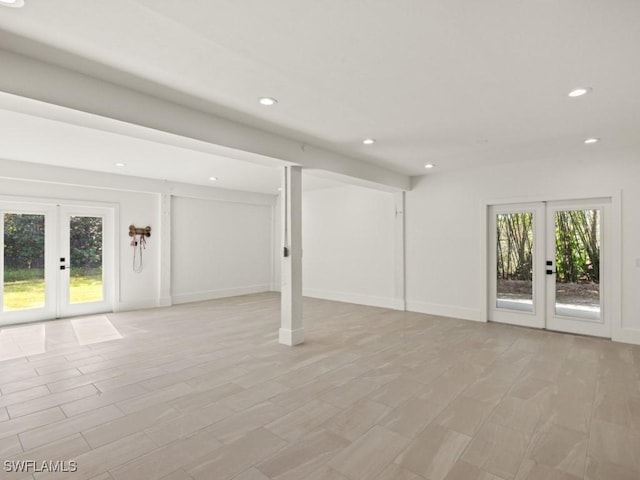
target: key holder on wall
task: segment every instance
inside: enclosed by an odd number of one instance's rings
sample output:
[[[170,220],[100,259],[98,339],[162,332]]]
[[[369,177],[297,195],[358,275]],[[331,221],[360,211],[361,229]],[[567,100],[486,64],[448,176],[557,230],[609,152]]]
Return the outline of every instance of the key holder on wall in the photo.
[[[131,237],[135,237],[136,235],[140,235],[146,237],[150,237],[151,233],[151,227],[149,226],[141,228],[135,227],[134,225],[130,225],[129,228],[129,236]]]
[[[138,228],[133,225],[129,225],[129,236],[132,237],[131,244],[134,250],[133,259],[133,271],[136,273],[140,273],[144,270],[143,256],[143,252],[146,248],[146,238],[150,237],[151,233],[151,227],[149,226],[142,228]]]

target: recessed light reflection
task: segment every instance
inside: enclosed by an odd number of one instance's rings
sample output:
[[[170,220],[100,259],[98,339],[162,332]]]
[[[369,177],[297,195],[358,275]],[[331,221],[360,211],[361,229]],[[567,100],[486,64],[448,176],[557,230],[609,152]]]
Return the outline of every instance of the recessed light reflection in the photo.
[[[258,100],[261,105],[268,106],[272,106],[278,103],[276,98],[270,97],[260,97]]]
[[[570,97],[577,97],[582,96],[592,91],[592,87],[581,87],[573,90],[567,95]]]
[[[0,5],[1,5],[14,8],[19,8],[24,6],[24,0],[0,0]]]

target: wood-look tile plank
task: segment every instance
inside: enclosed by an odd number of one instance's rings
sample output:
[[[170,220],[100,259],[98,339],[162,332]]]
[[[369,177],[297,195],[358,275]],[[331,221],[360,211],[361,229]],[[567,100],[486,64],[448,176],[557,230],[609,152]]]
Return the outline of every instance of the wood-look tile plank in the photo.
[[[560,470],[572,475],[579,476],[583,476],[585,470],[587,451],[587,446],[589,442],[588,436],[582,432],[573,430],[552,424],[546,424],[538,431],[534,435],[528,448],[526,457],[531,459],[538,463]]]
[[[210,454],[222,446],[210,433],[200,432],[192,436],[179,440],[161,448],[156,449],[121,466],[111,471],[112,477],[116,480],[137,480],[147,478],[163,478],[176,472],[184,478],[191,478],[191,476],[181,468],[197,459]]]
[[[138,385],[128,385],[124,387],[106,392],[102,392],[95,396],[91,396],[77,400],[71,401],[64,403],[60,407],[68,417],[77,415],[122,401],[140,396],[148,392],[144,388]]]
[[[292,349],[277,343],[279,297],[271,292],[150,310],[108,315],[124,339],[80,347],[67,319],[46,323],[47,351],[40,355],[0,361],[0,453],[6,458],[25,458],[29,455],[77,455],[85,464],[75,478],[163,478],[171,480],[214,477],[241,480],[357,480],[516,480],[639,479],[640,423],[640,348],[603,340],[492,324],[477,324],[455,319],[305,298],[306,344]]]
[[[364,399],[355,404],[351,407],[333,416],[323,424],[324,428],[351,441],[355,440],[366,432],[375,425],[379,423],[381,419],[391,411],[391,408],[378,402]]]
[[[3,383],[0,387],[4,395],[11,393],[25,390],[58,381],[82,375],[78,369],[74,367],[75,368],[69,368],[51,373],[47,375],[41,375],[25,378],[9,383]]]
[[[349,441],[337,435],[325,430],[320,430],[305,436],[289,446],[285,447],[262,463],[255,465],[257,469],[271,479],[276,480],[296,480],[303,478],[315,471],[342,449],[349,445]]]
[[[423,431],[429,423],[445,409],[445,405],[436,403],[418,398],[408,401],[392,411],[379,421],[380,425],[407,438],[414,438]]]
[[[471,440],[471,437],[433,423],[425,429],[409,446],[406,450],[399,455],[395,462],[407,469],[430,480],[443,480],[449,473],[460,457]]]
[[[285,416],[288,412],[283,408],[270,402],[264,402],[241,412],[236,413],[232,416],[218,422],[207,428],[207,430],[215,435],[217,439],[226,444],[234,442],[250,431],[257,429],[273,422]]]
[[[45,384],[40,386],[32,387],[27,389],[15,391],[11,393],[4,393],[0,398],[0,407],[5,407],[23,403],[33,399],[45,397],[51,393]],[[19,415],[11,415],[12,417]]]
[[[158,404],[131,414],[125,415],[96,427],[81,432],[93,449],[97,448],[127,436],[143,431],[156,425],[162,422],[178,418],[180,414],[178,411],[166,404]],[[144,438],[150,438],[146,434]]]
[[[312,432],[320,427],[326,421],[330,418],[338,414],[340,410],[333,406],[320,400],[314,400],[286,415],[266,425],[264,427],[287,441],[294,442],[300,437]]]
[[[380,474],[409,443],[408,439],[379,426],[375,426],[343,450],[330,461],[327,465],[351,480],[368,480]]]
[[[147,435],[157,444],[161,446],[169,443],[189,436],[217,422],[234,414],[235,412],[227,407],[218,403],[214,403],[198,409],[194,409],[175,418],[157,422],[151,427],[146,430]]]
[[[122,412],[112,404],[74,417],[68,418],[40,427],[21,433],[20,438],[21,442],[25,449],[32,449],[71,435],[81,432],[124,416]]]
[[[85,440],[80,434],[75,434],[68,437],[54,441],[36,448],[27,450],[9,459],[12,460],[22,460],[49,461],[66,461],[74,459],[82,454],[90,451],[90,447]]]
[[[146,454],[157,448],[154,442],[142,433],[136,433],[129,436],[123,437],[115,441],[75,456],[78,468],[77,472],[73,473],[73,479],[87,480],[115,469],[137,458],[142,457]],[[69,479],[71,475],[67,473],[60,475],[55,474],[47,476],[46,478],[60,479]]]
[[[146,394],[138,396],[134,398],[118,402],[116,404],[120,410],[127,414],[133,413],[147,408],[153,405],[166,403],[172,400],[183,397],[192,392],[192,388],[185,383],[179,383],[174,385],[150,392]]]
[[[61,392],[53,393],[16,404],[11,405],[7,407],[10,416],[13,418],[29,414],[68,402],[94,396],[98,394],[97,390],[92,384]]]
[[[519,431],[507,427],[489,423],[485,423],[473,438],[462,457],[463,461],[476,466],[483,471],[490,473],[506,480],[514,478],[525,455],[529,442],[529,436]]]
[[[6,459],[22,452],[23,451],[20,440],[17,435],[11,435],[0,439],[0,459]]]
[[[495,407],[494,403],[490,403],[463,396],[456,398],[448,407],[446,407],[442,412],[434,421],[443,426],[452,429],[469,436],[473,436],[491,413]]]
[[[248,433],[243,437],[214,451],[207,455],[185,466],[185,470],[196,480],[211,480],[211,473],[215,471],[215,478],[221,480],[230,479],[255,464],[272,455],[287,445],[285,441],[263,428]]]
[[[0,438],[11,436],[62,420],[66,417],[59,407],[53,407],[48,409],[40,411],[3,422],[0,429]]]

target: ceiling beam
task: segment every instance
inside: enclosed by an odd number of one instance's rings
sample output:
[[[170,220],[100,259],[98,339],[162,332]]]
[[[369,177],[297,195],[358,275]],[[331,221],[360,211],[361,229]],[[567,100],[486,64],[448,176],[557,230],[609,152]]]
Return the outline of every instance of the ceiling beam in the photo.
[[[237,151],[240,158],[248,152],[273,159],[284,165],[293,164],[308,168],[327,171],[365,181],[388,190],[410,190],[410,177],[367,162],[308,145],[301,142],[186,106],[64,67],[49,63],[11,51],[0,49],[0,64],[4,73],[0,76],[0,91],[38,101],[204,142],[224,148],[229,156],[234,157],[232,150]]]

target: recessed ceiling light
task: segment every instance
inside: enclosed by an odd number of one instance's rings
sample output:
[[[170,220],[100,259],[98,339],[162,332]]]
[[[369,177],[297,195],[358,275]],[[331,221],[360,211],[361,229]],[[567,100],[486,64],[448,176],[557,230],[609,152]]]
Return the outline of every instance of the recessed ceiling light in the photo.
[[[366,138],[368,139],[364,139],[362,143],[366,145],[370,145],[375,143],[376,141],[377,140],[370,138]]]
[[[577,97],[582,96],[592,91],[592,87],[579,87],[569,92],[568,96],[571,97]]]
[[[114,164],[116,165],[114,166],[119,167],[124,167],[127,165],[124,163],[119,162]],[[3,0],[0,0],[1,1]]]
[[[19,8],[24,6],[24,0],[0,0],[0,5],[6,6],[8,7]]]
[[[210,179],[208,180],[213,181],[217,181],[218,179],[218,178],[213,176],[208,178]]]
[[[276,98],[271,97],[261,97],[257,100],[259,100],[259,103],[265,106],[272,106],[278,103]]]
[[[427,169],[431,169],[435,167],[435,165],[430,163],[428,164],[426,164],[425,167]]]
[[[585,142],[583,143],[588,144],[592,144],[596,143],[601,139],[597,138],[589,138],[583,141]]]

